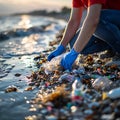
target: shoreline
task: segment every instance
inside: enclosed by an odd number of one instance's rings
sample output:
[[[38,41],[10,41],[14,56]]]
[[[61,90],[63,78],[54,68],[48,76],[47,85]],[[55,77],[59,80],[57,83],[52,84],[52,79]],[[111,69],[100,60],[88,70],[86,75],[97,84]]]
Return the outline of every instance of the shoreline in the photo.
[[[59,12],[57,11],[53,11],[49,12],[46,10],[38,10],[25,13],[20,13],[10,14],[13,16],[22,15],[26,15],[37,16],[41,16],[52,17],[58,19],[62,19],[66,21],[68,20],[70,13],[70,8],[66,7],[63,7]]]
[[[47,49],[38,55],[27,56],[19,57],[9,61],[11,64],[15,65],[14,60],[21,62],[16,65],[22,69],[12,67],[8,67],[8,71],[10,68],[13,72],[13,74],[10,73],[8,77],[14,79],[10,80],[3,79],[7,83],[1,88],[3,97],[6,95],[11,98],[10,100],[12,105],[17,107],[22,106],[23,111],[26,110],[27,114],[25,118],[27,120],[46,119],[44,120],[55,119],[53,120],[62,119],[76,119],[80,118],[84,120],[87,119],[91,120],[98,118],[119,118],[120,113],[118,107],[119,109],[119,98],[114,100],[109,98],[102,98],[102,93],[110,90],[116,87],[120,87],[120,81],[119,66],[115,64],[117,63],[109,64],[106,68],[105,64],[112,59],[110,58],[104,59],[100,59],[98,54],[94,54],[86,56],[79,56],[77,62],[80,62],[80,64],[75,63],[72,71],[64,71],[61,67],[57,66],[50,74],[46,74],[45,69],[42,65],[47,63],[46,58],[49,53],[55,48],[62,37],[62,32],[56,35],[56,39],[49,43],[50,49]],[[78,101],[74,101],[71,97],[73,90],[72,86],[74,82],[76,77],[81,79],[82,84],[79,102]],[[102,77],[102,82],[105,84],[100,84],[100,82],[93,84],[98,77],[98,75]],[[16,95],[19,99],[20,95],[23,97],[24,102],[23,104],[20,100],[16,101]],[[7,93],[3,93],[7,84],[11,85],[11,87],[6,88]],[[58,18],[62,17],[64,19],[67,17],[64,17],[61,14],[54,17]],[[106,85],[111,81],[113,85],[110,84],[110,86]],[[23,69],[21,64],[25,64],[25,68]],[[36,70],[33,69],[32,65],[38,69]],[[24,69],[29,69],[25,74]],[[21,110],[19,112],[15,114],[21,114]],[[5,101],[0,99],[1,103]],[[6,105],[9,100],[10,99],[6,100]],[[3,115],[4,113],[1,112],[3,109],[0,111]],[[30,63],[28,66],[28,60]],[[6,61],[5,65],[7,63],[7,59]],[[24,108],[23,106],[28,106]],[[2,81],[0,81],[1,83],[2,85]],[[29,67],[31,70],[30,72]]]
[[[13,40],[13,44],[16,40],[17,41],[15,45],[15,46],[18,45],[20,39],[21,42],[23,39],[27,42],[26,43],[25,45],[30,42],[30,43],[35,42],[40,42],[41,39],[38,39],[42,37],[37,35],[38,34],[44,34],[44,30],[46,35],[43,36],[42,40],[44,40],[47,34],[52,40],[54,38],[53,33],[56,32],[57,29],[54,28],[54,24],[56,28],[57,27],[60,26],[55,24],[60,22],[59,21],[57,22],[53,18],[52,20],[50,19],[50,25],[48,24],[42,26],[41,29],[38,29],[39,25],[38,27],[34,27],[34,25],[30,30],[32,32],[30,35],[28,34],[24,36],[20,36],[17,34],[19,36],[13,38],[14,34],[16,35],[16,30],[14,33],[14,30],[15,29],[12,30],[13,32],[7,35],[11,35],[9,39],[1,41],[1,48],[0,65],[1,65],[0,72],[1,72],[0,75],[0,107],[1,107],[0,112],[0,119],[9,120],[7,119],[18,120],[22,120],[27,116],[34,114],[29,110],[31,105],[30,103],[31,101],[36,95],[40,88],[33,86],[33,84],[29,78],[29,77],[33,72],[38,70],[38,66],[37,68],[36,63],[33,59],[41,53],[36,51],[35,53],[29,54],[21,54],[17,53],[18,55],[14,54],[14,49],[13,52],[13,56],[8,54],[5,55],[5,50],[8,50],[10,46],[14,48],[13,46],[11,46]],[[6,47],[6,48],[2,53],[2,49],[4,48],[4,46],[8,46],[8,48]],[[15,47],[18,52],[21,47]],[[47,18],[47,20],[49,24],[49,20]],[[29,49],[28,46],[26,49],[30,50]],[[29,33],[29,29],[28,28],[28,33]],[[5,45],[2,46],[2,43],[3,44]],[[53,23],[52,23],[51,21],[53,21]],[[63,23],[65,23],[64,20]],[[51,25],[53,24],[53,27]],[[25,31],[21,32],[24,33],[24,32]],[[37,114],[39,114],[38,111]],[[14,16],[13,19],[14,21]],[[40,31],[42,30],[43,32]],[[2,55],[3,53],[3,57]]]

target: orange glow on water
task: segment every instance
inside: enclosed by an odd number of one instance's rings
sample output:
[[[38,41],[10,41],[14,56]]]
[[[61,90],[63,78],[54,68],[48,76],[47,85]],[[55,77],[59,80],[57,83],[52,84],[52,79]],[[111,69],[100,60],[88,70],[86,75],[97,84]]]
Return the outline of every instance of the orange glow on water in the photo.
[[[18,24],[20,28],[24,28],[27,29],[31,27],[32,27],[29,17],[30,16],[24,15],[22,15],[21,18],[21,20]]]

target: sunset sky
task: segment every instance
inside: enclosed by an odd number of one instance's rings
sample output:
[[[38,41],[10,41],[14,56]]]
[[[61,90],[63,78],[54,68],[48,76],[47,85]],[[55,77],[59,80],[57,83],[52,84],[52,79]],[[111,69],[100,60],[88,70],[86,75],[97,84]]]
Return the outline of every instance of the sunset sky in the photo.
[[[26,12],[34,10],[46,9],[49,10],[59,10],[61,7],[66,6],[70,7],[71,5],[71,1],[73,0],[0,0],[0,15],[7,14],[22,12]]]

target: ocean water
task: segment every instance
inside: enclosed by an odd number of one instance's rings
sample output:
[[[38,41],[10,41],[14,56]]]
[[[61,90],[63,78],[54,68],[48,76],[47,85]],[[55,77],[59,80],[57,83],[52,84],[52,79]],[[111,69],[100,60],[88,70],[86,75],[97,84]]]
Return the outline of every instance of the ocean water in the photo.
[[[25,16],[14,16],[4,17],[0,18],[0,55],[6,57],[7,57],[7,55],[11,56],[18,55],[27,54],[31,54],[42,51],[45,47],[44,46],[48,47],[48,45],[49,41],[53,40],[55,36],[56,33],[65,26],[65,21],[60,20],[56,20],[52,18],[39,17],[27,16],[23,15]]]
[[[0,69],[0,120],[24,120],[25,117],[34,114],[34,112],[29,110],[30,106],[30,100],[35,97],[35,93],[39,90],[35,89],[31,91],[25,91],[26,87],[28,87],[29,81],[26,76],[29,76],[33,71],[37,69],[34,60],[33,60],[35,56],[40,54],[40,52],[45,51],[48,47],[49,49],[49,42],[55,39],[55,35],[62,29],[65,27],[66,23],[64,20],[60,20],[48,17],[34,16],[35,17],[31,16],[23,15],[25,16],[14,16],[0,17]],[[17,92],[13,92],[7,93],[5,91],[7,87],[12,86],[12,85],[16,86],[18,90]]]

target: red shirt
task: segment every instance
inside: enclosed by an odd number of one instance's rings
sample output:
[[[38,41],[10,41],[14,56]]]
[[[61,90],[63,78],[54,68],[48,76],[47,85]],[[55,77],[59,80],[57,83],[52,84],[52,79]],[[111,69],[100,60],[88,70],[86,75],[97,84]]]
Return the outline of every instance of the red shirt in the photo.
[[[76,8],[83,6],[84,7],[88,7],[94,4],[102,4],[102,8],[105,9],[113,9],[120,10],[120,0],[73,0],[73,7],[78,7]]]

